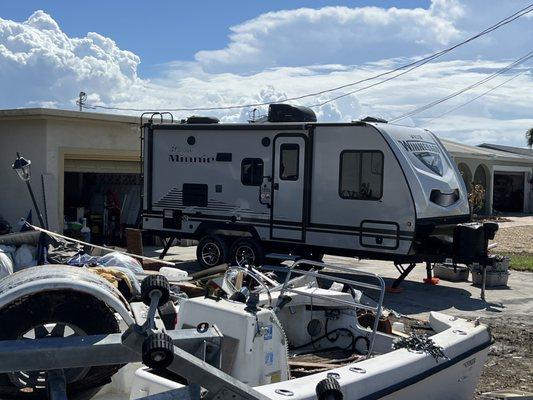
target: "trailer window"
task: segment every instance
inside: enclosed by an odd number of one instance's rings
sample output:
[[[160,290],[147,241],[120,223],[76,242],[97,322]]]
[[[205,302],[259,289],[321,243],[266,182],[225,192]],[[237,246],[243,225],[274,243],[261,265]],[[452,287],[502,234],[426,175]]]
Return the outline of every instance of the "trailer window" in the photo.
[[[298,180],[299,170],[299,144],[282,144],[280,147],[280,180],[290,180],[294,181]]]
[[[339,193],[340,197],[346,199],[378,200],[382,197],[383,187],[383,154],[379,151],[343,151],[340,156],[340,170]]]
[[[241,163],[241,184],[248,186],[260,186],[262,182],[263,178],[263,173],[264,163],[262,159],[258,158],[244,158]]]

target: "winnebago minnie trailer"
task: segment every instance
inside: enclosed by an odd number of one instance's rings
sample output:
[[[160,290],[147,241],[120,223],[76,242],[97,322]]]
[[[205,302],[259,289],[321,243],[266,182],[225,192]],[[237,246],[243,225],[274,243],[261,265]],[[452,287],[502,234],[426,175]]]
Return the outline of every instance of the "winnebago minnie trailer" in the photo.
[[[392,260],[397,263],[436,262],[451,258],[456,262],[488,262],[487,245],[497,228],[497,224],[471,224],[466,188],[459,172],[450,156],[435,135],[426,130],[394,125],[370,118],[352,123],[317,123],[314,113],[309,109],[281,104],[272,104],[266,121],[246,124],[226,124],[210,118],[192,117],[180,123],[155,123],[153,119],[142,125],[143,159],[143,227],[168,237],[199,239],[197,252],[198,262],[205,268],[229,261],[240,264],[246,260],[260,264],[267,252],[288,253],[318,259],[324,253]]]

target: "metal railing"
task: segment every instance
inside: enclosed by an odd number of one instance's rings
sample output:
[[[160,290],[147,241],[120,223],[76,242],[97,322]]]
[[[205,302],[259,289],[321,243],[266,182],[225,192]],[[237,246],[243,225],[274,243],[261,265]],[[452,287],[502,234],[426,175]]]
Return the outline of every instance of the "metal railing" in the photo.
[[[381,317],[383,300],[385,292],[385,285],[384,281],[379,275],[372,273],[351,268],[334,265],[308,260],[301,259],[286,268],[287,275],[283,284],[279,287],[269,289],[272,291],[278,289],[280,290],[279,298],[286,292],[294,293],[335,303],[341,304],[354,309],[363,309],[375,312],[375,318],[369,342],[368,351],[366,357],[368,358],[372,353],[373,348],[380,317]],[[303,275],[346,284],[355,287],[378,291],[379,297],[376,306],[369,305],[354,301],[354,302],[300,290],[291,286],[291,276],[294,274]],[[368,277],[377,280],[378,284],[373,284],[352,279],[348,279],[319,272],[297,269],[301,264],[324,268],[334,271],[352,275],[356,275]],[[356,314],[356,322],[359,326]]]

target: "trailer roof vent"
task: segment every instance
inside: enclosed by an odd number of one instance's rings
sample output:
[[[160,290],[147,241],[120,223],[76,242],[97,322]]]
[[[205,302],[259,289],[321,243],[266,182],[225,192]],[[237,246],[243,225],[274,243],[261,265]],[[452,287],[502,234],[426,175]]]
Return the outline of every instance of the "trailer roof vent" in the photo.
[[[219,123],[219,119],[214,117],[196,116],[192,116],[187,118],[186,123],[189,124],[214,124]]]
[[[386,123],[388,123],[388,121],[382,118],[373,117],[369,116],[368,116],[360,120],[363,122]]]
[[[317,122],[316,114],[310,108],[302,106],[294,106],[287,104],[270,104],[269,108],[268,117],[268,122]]]

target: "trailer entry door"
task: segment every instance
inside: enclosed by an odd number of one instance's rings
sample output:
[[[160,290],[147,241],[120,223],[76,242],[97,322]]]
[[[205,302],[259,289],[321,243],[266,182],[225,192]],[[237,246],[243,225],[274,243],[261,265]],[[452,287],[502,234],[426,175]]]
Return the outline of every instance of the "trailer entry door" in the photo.
[[[300,136],[279,136],[275,138],[274,149],[273,194],[271,229],[271,237],[274,239],[281,239],[302,241],[304,232],[303,227],[303,217],[305,169],[305,138]]]

